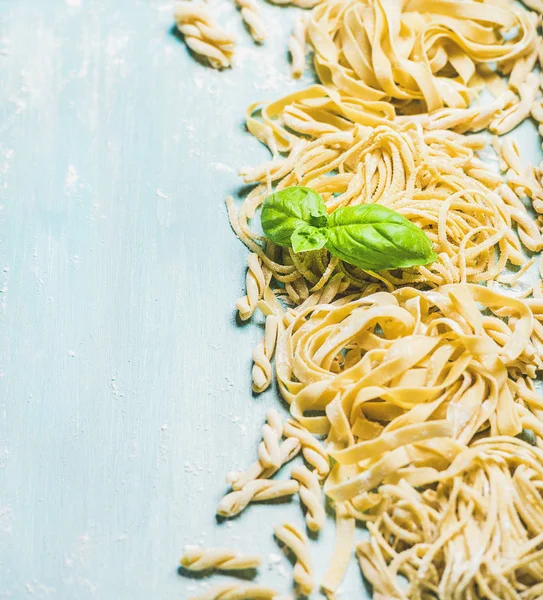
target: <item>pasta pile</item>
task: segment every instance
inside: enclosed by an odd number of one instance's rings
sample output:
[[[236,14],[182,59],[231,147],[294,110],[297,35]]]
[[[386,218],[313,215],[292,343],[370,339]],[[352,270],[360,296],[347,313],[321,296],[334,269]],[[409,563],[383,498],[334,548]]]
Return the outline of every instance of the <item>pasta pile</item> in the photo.
[[[363,571],[373,587],[375,599],[400,600],[415,598],[463,598],[474,600],[482,598],[536,600],[543,594],[543,452],[538,448],[511,437],[494,437],[480,440],[458,454],[452,464],[436,478],[437,487],[419,491],[403,482],[380,486],[372,513],[374,520],[368,524],[371,538],[357,544],[357,554]],[[408,586],[402,585],[400,574],[408,580]]]
[[[482,286],[460,284],[425,293],[406,286],[393,293],[379,292],[366,297],[348,296],[330,304],[302,307],[290,312],[289,324],[279,338],[276,357],[277,377],[282,396],[289,402],[291,414],[309,433],[326,436],[325,448],[336,463],[325,483],[326,494],[333,500],[351,503],[354,508],[364,505],[371,490],[390,477],[401,478],[414,485],[424,485],[435,477],[435,466],[450,458],[480,434],[516,436],[528,427],[543,438],[542,397],[534,392],[531,380],[543,366],[543,329],[525,302],[494,292]]]
[[[257,502],[298,497],[308,531],[317,536],[326,522],[326,499],[336,514],[336,542],[325,574],[314,569],[309,536],[294,522],[273,522],[276,542],[293,558],[292,583],[297,598],[317,590],[334,599],[354,552],[377,600],[535,600],[543,597],[543,398],[534,385],[543,368],[543,286],[519,283],[543,249],[543,217],[535,218],[525,199],[543,216],[543,168],[527,165],[515,140],[501,137],[532,116],[543,134],[542,78],[532,72],[543,60],[540,16],[509,0],[296,0],[295,6],[312,9],[297,20],[289,45],[293,77],[302,76],[310,47],[319,83],[272,102],[252,104],[247,111],[247,128],[273,155],[265,164],[240,170],[244,183],[255,186],[239,206],[228,197],[228,214],[235,233],[249,250],[245,295],[235,303],[241,320],[264,316],[264,336],[253,352],[252,391],[262,393],[275,381],[291,415],[285,422],[274,409],[268,411],[255,461],[245,470],[227,474],[228,491],[217,505],[217,515],[228,520]],[[307,186],[322,196],[329,214],[342,207],[377,203],[388,207],[423,229],[439,258],[426,266],[377,272],[360,270],[323,250],[298,253],[270,242],[253,225],[267,195],[292,186]],[[218,29],[204,9],[184,1],[175,16],[188,45],[217,68],[230,67],[235,41]],[[261,566],[260,557],[221,548],[188,548],[180,561],[184,569],[197,572],[226,571],[234,574]],[[201,600],[286,599],[270,587],[229,582],[197,597]],[[266,37],[255,0],[234,0],[256,42]],[[543,14],[541,0],[525,0],[526,7]],[[358,542],[357,522],[365,524],[370,536]],[[493,97],[485,103],[479,96],[485,87]]]
[[[319,80],[327,87],[345,97],[355,98],[361,107],[376,115],[386,116],[397,105],[404,112],[432,112],[443,107],[466,108],[474,98],[487,77],[494,78],[483,66],[495,61],[503,73],[510,73],[513,80],[523,80],[535,60],[538,42],[534,21],[528,12],[513,7],[510,2],[430,0],[337,0],[324,3],[312,12],[309,27],[309,40],[315,51],[315,66]],[[533,54],[533,60],[527,67],[517,59]],[[503,32],[514,31],[513,38],[506,39]]]
[[[279,158],[257,168],[248,168],[241,171],[245,183],[257,184],[237,214],[233,202],[229,200],[229,212],[236,233],[258,258],[253,258],[249,268],[259,284],[251,304],[241,311],[241,318],[249,318],[272,277],[283,284],[289,301],[297,305],[319,290],[337,274],[350,289],[362,290],[372,281],[378,281],[389,290],[398,285],[414,284],[433,287],[457,282],[483,282],[497,278],[507,264],[519,266],[526,262],[520,245],[534,252],[543,249],[542,234],[521,200],[527,193],[536,202],[543,200],[543,189],[533,174],[523,167],[516,146],[510,142],[495,146],[504,157],[505,182],[498,172],[478,158],[477,153],[485,148],[486,142],[482,136],[467,136],[444,130],[425,131],[418,124],[405,124],[400,126],[356,127],[352,132],[330,131],[314,132],[315,141],[300,140],[286,158]],[[439,260],[427,266],[379,273],[364,272],[333,257],[325,249],[297,255],[289,249],[279,248],[268,242],[263,246],[259,234],[251,230],[249,221],[270,191],[270,184],[279,189],[295,185],[310,187],[322,195],[330,213],[340,207],[366,203],[380,203],[396,211],[422,228],[434,244]]]
[[[198,4],[194,2],[182,1],[176,7],[174,15],[179,31],[183,34],[186,44],[196,55],[204,57],[208,60],[211,66],[218,69],[230,66],[235,46],[235,38],[218,26],[209,9],[205,4]]]

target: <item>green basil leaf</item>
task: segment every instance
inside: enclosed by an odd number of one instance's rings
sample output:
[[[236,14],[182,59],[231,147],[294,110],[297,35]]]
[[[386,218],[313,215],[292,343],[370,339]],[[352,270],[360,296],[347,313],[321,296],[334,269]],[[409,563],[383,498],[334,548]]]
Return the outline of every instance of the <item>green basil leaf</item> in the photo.
[[[291,238],[294,232],[304,226],[309,225],[317,228],[327,226],[328,216],[324,202],[321,196],[313,190],[303,187],[290,187],[268,196],[264,202],[261,213],[261,223],[264,234],[273,242],[281,246],[291,247]]]
[[[535,433],[532,430],[523,428],[521,432],[521,433],[516,436],[515,437],[525,442],[534,446],[537,446],[537,441]]]
[[[310,225],[300,226],[292,235],[291,240],[292,248],[295,253],[322,249],[325,245],[327,240],[326,230],[317,228]]]
[[[421,229],[394,211],[378,204],[367,204],[340,208],[333,212],[329,218],[327,233],[328,240],[326,246],[329,251],[346,262],[365,270],[379,271],[427,264],[436,260],[437,256],[433,250],[431,242]]]

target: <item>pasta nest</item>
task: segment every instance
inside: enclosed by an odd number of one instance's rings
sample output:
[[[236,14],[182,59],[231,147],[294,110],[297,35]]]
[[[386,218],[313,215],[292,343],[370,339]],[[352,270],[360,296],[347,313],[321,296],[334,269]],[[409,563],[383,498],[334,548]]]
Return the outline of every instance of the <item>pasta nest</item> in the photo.
[[[434,291],[423,293],[413,288],[402,288],[393,293],[380,292],[363,298],[351,296],[323,305],[302,307],[290,312],[290,323],[279,337],[276,354],[276,369],[280,390],[296,420],[313,434],[326,435],[326,448],[335,464],[324,486],[331,500],[351,503],[357,510],[365,506],[370,492],[381,484],[404,479],[412,485],[425,485],[475,438],[483,434],[517,436],[525,427],[543,435],[543,399],[534,391],[531,378],[542,365],[541,326],[526,303],[477,285],[450,285]]]
[[[543,589],[543,557],[541,528],[543,524],[543,451],[515,438],[497,437],[479,440],[458,455],[447,470],[439,476],[437,486],[418,491],[405,482],[382,486],[376,495],[373,522],[367,523],[372,538],[357,545],[357,553],[364,573],[374,588],[374,598],[394,600],[433,598],[453,598],[507,600],[534,600],[541,597]],[[410,585],[401,584],[398,575],[406,577]]]

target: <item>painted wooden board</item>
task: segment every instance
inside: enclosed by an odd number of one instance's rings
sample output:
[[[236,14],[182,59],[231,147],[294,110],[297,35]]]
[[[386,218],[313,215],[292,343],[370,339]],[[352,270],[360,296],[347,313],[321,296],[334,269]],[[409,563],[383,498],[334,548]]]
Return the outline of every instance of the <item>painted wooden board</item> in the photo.
[[[252,462],[266,408],[279,404],[275,390],[255,399],[250,392],[250,351],[262,333],[258,325],[237,326],[232,305],[243,290],[245,250],[229,230],[223,198],[238,188],[237,168],[263,160],[268,153],[242,129],[244,109],[251,101],[276,97],[305,84],[290,80],[285,46],[295,11],[261,4],[271,38],[263,49],[253,46],[231,2],[209,0],[224,24],[239,35],[238,63],[232,71],[217,73],[195,62],[172,31],[172,5],[164,0],[0,0],[0,598],[135,600],[186,598],[210,585],[211,579],[183,579],[176,564],[185,543],[214,544],[261,552],[266,562],[257,580],[289,591],[291,568],[272,540],[271,526],[288,518],[303,522],[297,501],[279,506],[254,506],[232,522],[217,522],[213,511],[225,488],[224,473]],[[333,545],[334,530],[332,520],[313,547],[318,573],[322,574]],[[339,599],[360,598],[360,577],[354,560]],[[534,162],[538,159],[538,139],[528,124],[522,141]]]

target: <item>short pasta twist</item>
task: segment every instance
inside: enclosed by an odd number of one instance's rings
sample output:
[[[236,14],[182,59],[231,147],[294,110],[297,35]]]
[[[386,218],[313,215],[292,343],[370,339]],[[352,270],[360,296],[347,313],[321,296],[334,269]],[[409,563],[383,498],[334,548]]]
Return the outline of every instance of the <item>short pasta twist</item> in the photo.
[[[319,441],[307,430],[299,423],[294,420],[289,420],[284,424],[283,435],[288,438],[293,437],[297,438],[300,442],[302,446],[302,452],[307,463],[313,467],[319,479],[324,479],[330,471],[330,467],[328,454]]]
[[[262,43],[265,41],[266,35],[265,28],[260,15],[258,6],[255,0],[234,0],[236,5],[240,8],[241,15],[243,20],[247,26],[251,35],[255,42]]]
[[[306,65],[306,46],[307,42],[306,35],[306,22],[305,18],[302,14],[295,22],[293,29],[293,31],[288,43],[288,47],[291,58],[291,73],[294,78],[300,78],[304,73]]]
[[[281,595],[273,589],[266,586],[255,584],[230,583],[217,586],[202,594],[191,598],[191,600],[287,600],[287,598]]]
[[[252,253],[247,257],[248,269],[246,279],[246,296],[239,299],[236,303],[240,318],[245,321],[252,317],[258,303],[262,298],[267,285],[267,279],[263,269],[262,264],[257,254]]]
[[[217,508],[217,514],[224,517],[233,517],[241,512],[252,502],[270,500],[293,495],[299,490],[299,486],[298,482],[290,480],[284,481],[274,481],[257,479],[248,483],[240,490],[229,493],[221,500]]]
[[[186,44],[194,53],[205,58],[213,68],[220,69],[230,67],[235,47],[235,39],[232,35],[220,28],[212,16],[209,9],[206,5],[182,0],[175,8],[174,15],[178,29],[183,35]]]
[[[294,568],[293,577],[300,593],[304,595],[310,595],[315,586],[312,562],[309,550],[308,540],[304,532],[295,525],[291,523],[286,523],[273,529],[276,538],[280,542],[294,554],[296,561]]]
[[[270,385],[272,381],[272,374],[271,359],[273,356],[277,339],[279,324],[277,316],[273,315],[267,315],[265,323],[265,330],[262,342],[257,345],[253,352],[253,359],[254,363],[252,371],[252,377],[253,381],[252,388],[255,393],[260,393],[266,390]]]
[[[265,468],[259,459],[254,463],[244,472],[232,472],[227,475],[227,482],[232,485],[233,490],[240,490],[248,483],[257,479],[268,479],[274,475],[279,469],[282,466],[294,458],[301,451],[301,444],[297,438],[289,438],[281,443],[280,448],[280,456],[281,462],[279,467]]]
[[[262,440],[259,445],[258,450],[259,459],[262,465],[266,468],[279,468],[281,465],[281,456],[279,442],[282,436],[283,430],[283,424],[281,418],[275,409],[270,409],[266,415],[267,422],[262,429]]]
[[[257,568],[261,563],[260,557],[253,555],[245,555],[235,550],[220,548],[213,548],[187,547],[179,563],[187,570],[198,572],[213,569],[225,571],[251,569]]]
[[[521,123],[529,116],[536,97],[538,86],[538,79],[535,74],[530,73],[524,82],[519,85],[518,89],[520,97],[519,101],[503,111],[499,113],[489,126],[489,130],[498,135],[502,135],[511,131]]]
[[[301,501],[307,509],[306,518],[307,527],[312,531],[319,531],[323,527],[325,520],[325,512],[321,487],[319,480],[315,473],[303,465],[300,465],[293,468],[291,472],[291,478],[299,482],[300,486],[299,495]]]

